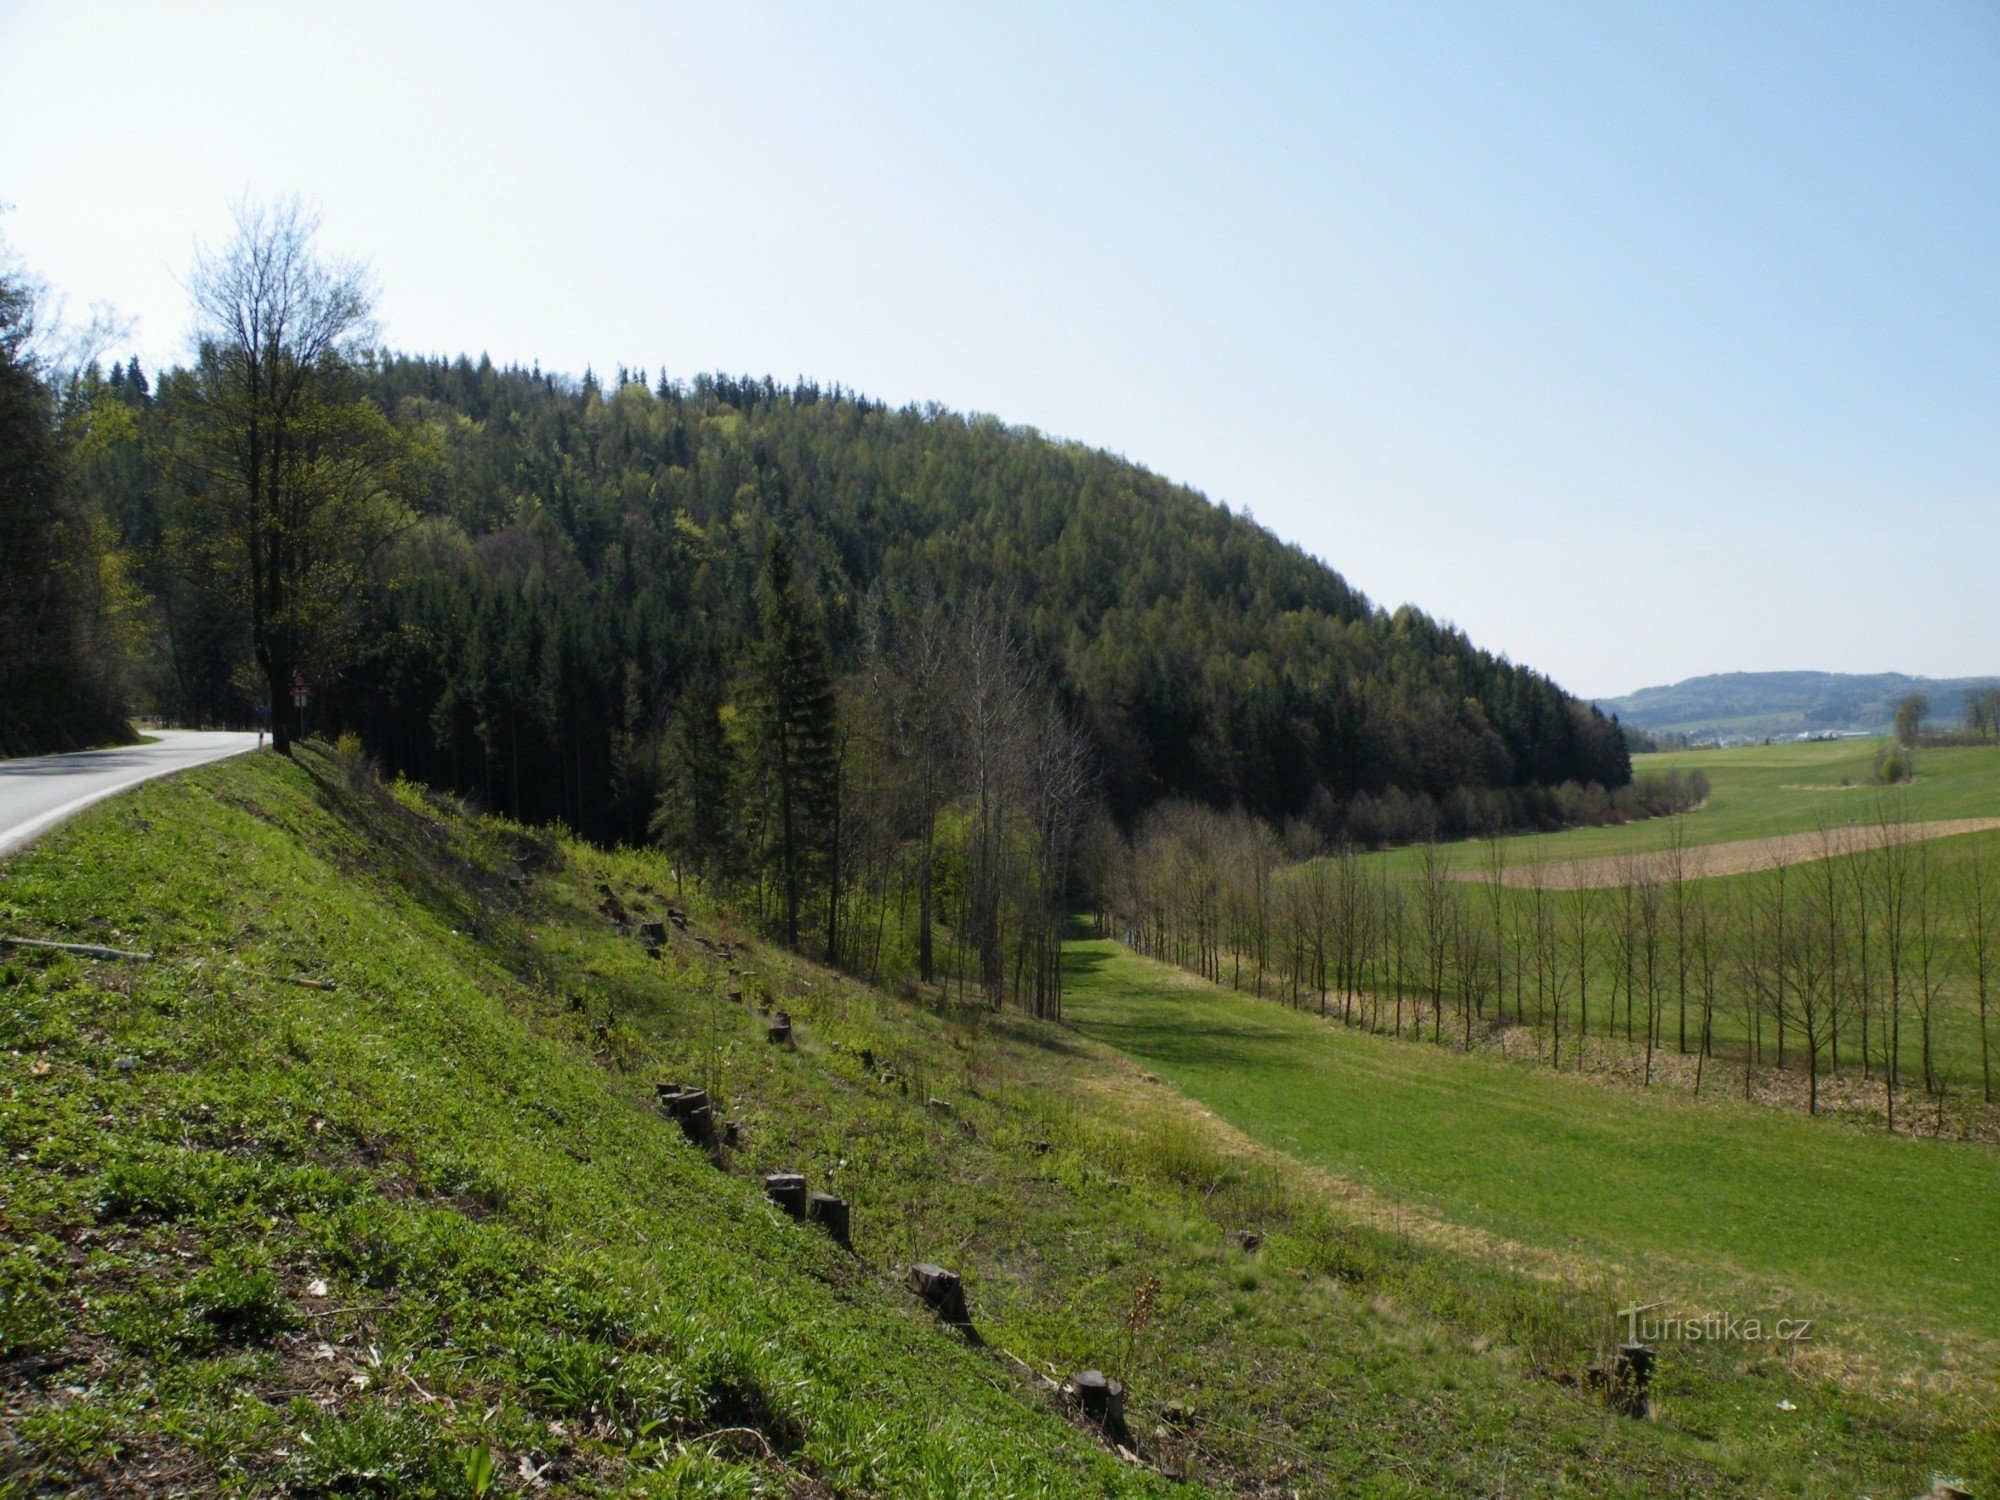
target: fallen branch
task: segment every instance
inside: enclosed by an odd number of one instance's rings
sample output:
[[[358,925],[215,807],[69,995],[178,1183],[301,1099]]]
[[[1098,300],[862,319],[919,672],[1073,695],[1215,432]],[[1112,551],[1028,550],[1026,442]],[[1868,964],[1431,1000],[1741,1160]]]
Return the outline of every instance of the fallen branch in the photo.
[[[253,977],[275,982],[327,992],[337,992],[337,985],[331,982],[308,978],[279,975],[239,965],[233,965],[235,971]]]
[[[8,945],[69,953],[102,961],[125,961],[151,962],[155,954],[148,952],[123,950],[97,945],[68,943],[6,935],[0,935],[0,945]]]

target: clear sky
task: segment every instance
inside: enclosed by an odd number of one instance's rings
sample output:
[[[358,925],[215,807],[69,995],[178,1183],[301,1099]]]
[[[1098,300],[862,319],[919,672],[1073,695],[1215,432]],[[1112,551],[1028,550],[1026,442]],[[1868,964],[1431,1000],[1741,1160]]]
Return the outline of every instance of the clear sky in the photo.
[[[184,352],[184,277],[196,240],[221,237],[236,196],[302,193],[321,208],[325,247],[373,260],[394,346],[581,368],[804,374],[885,397],[980,410],[1120,452],[1254,515],[1388,605],[1410,600],[1582,693],[1609,694],[1705,671],[1792,668],[1956,674],[2000,671],[2000,15],[1995,3],[1168,6],[56,4],[0,3],[0,233],[78,309],[102,299],[138,320],[133,344],[154,368]]]

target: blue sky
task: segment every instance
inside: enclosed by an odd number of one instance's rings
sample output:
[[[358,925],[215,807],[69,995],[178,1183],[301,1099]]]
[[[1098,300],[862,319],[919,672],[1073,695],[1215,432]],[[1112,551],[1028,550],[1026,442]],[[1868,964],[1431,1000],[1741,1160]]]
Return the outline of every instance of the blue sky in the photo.
[[[806,374],[884,396],[980,410],[1118,451],[1254,515],[1388,605],[1410,600],[1584,693],[1608,694],[1709,670],[1802,669],[2000,672],[2000,7],[1991,4],[1195,6],[810,6],[0,4],[0,233],[77,308],[102,299],[138,320],[133,343],[155,367],[183,352],[184,277],[195,241],[221,236],[233,197],[301,192],[319,203],[327,248],[373,259],[389,343],[581,371],[584,365]]]

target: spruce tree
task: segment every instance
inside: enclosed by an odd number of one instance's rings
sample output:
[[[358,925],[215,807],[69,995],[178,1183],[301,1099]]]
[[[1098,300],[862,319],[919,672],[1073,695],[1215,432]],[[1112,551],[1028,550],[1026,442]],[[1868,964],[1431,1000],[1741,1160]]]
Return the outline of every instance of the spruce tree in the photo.
[[[664,748],[665,784],[650,826],[653,837],[674,856],[677,872],[690,871],[703,883],[728,871],[732,849],[731,752],[722,722],[723,694],[719,677],[704,671],[689,684],[669,727]]]
[[[797,947],[803,898],[818,873],[830,865],[837,790],[836,710],[828,648],[821,620],[799,586],[792,550],[782,535],[772,541],[763,570],[762,635],[753,659],[753,685],[759,732],[753,744],[770,806],[763,859],[782,896],[785,941]]]

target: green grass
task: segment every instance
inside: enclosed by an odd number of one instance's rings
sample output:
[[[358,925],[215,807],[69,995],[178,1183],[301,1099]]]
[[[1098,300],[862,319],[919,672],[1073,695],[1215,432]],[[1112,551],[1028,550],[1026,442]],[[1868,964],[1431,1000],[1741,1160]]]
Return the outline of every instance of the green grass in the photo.
[[[1817,819],[1873,821],[1884,807],[1895,821],[2000,816],[2000,747],[1944,747],[1917,751],[1915,779],[1893,789],[1872,783],[1880,741],[1845,740],[1660,753],[1633,757],[1634,775],[1677,770],[1684,775],[1700,770],[1710,779],[1708,804],[1684,820],[1690,843],[1712,844],[1812,831]],[[1509,864],[1524,864],[1536,854],[1549,861],[1609,856],[1664,847],[1671,836],[1670,819],[1653,819],[1624,824],[1503,838]],[[1375,856],[1401,874],[1414,869],[1416,853],[1404,848]],[[1467,869],[1481,857],[1477,843],[1460,850],[1460,864]]]
[[[1666,1298],[1697,1307],[1796,1309],[1822,1319],[1822,1340],[1864,1351],[1895,1377],[1974,1357],[1990,1361],[2000,1335],[2000,1287],[1990,1273],[2000,1246],[2000,1155],[1988,1147],[1914,1140],[1729,1102],[1643,1094],[1495,1058],[1366,1035],[1204,982],[1104,941],[1074,941],[1067,952],[1068,1012],[1078,1029],[1133,1056],[1256,1140],[1431,1218],[1569,1257],[1604,1271],[1616,1295],[1636,1304]]]
[[[319,757],[304,770],[264,756],[120,798],[5,867],[0,926],[132,938],[164,957],[134,970],[16,960],[0,974],[5,1056],[0,1213],[8,1253],[0,1335],[30,1379],[9,1404],[8,1492],[106,1479],[163,1487],[416,1494],[472,1494],[482,1449],[516,1482],[523,1462],[575,1490],[634,1487],[655,1494],[750,1494],[803,1474],[857,1493],[1140,1494],[1161,1482],[1118,1462],[893,1291],[882,1274],[769,1212],[747,1176],[721,1176],[644,1105],[655,1071],[640,1032],[606,1010],[621,969],[646,964],[630,938],[581,945],[572,990],[499,879],[511,856],[561,858],[526,835],[428,819]],[[713,997],[717,975],[655,981],[654,1004]],[[551,948],[578,948],[558,917],[587,887],[550,880]],[[335,981],[334,994],[272,983],[249,970]]]
[[[1514,1495],[1825,1495],[1916,1490],[1938,1464],[1985,1473],[1993,1446],[1957,1404],[1911,1407],[1838,1387],[1761,1350],[1663,1368],[1658,1421],[1616,1417],[1576,1382],[1613,1332],[1608,1282],[1524,1273],[1507,1256],[1397,1232],[1285,1158],[1247,1151],[1105,1047],[1071,1031],[866,989],[757,944],[735,977],[684,939],[658,962],[603,912],[605,885],[629,912],[659,915],[672,876],[653,856],[605,853],[466,815],[311,750],[221,763],[105,803],[0,868],[0,928],[157,949],[152,966],[96,966],[39,953],[0,958],[0,1494],[91,1486],[235,1493],[450,1495],[523,1491],[713,1496],[1166,1494],[1165,1468],[1224,1490],[1265,1493]],[[1048,1379],[1093,1364],[1127,1380],[1140,1468],[1062,1414]],[[853,1255],[765,1207],[755,1180],[777,1167],[801,1168],[854,1203]],[[703,1081],[744,1144],[718,1171],[649,1106],[659,1078]],[[983,1346],[940,1329],[900,1286],[903,1266],[938,1259],[963,1273]],[[772,1048],[731,984],[793,1012],[800,1048]],[[697,928],[736,936],[726,917],[697,902]],[[269,975],[333,981],[334,992],[287,985]],[[1240,1227],[1266,1235],[1255,1254],[1230,1239]]]

